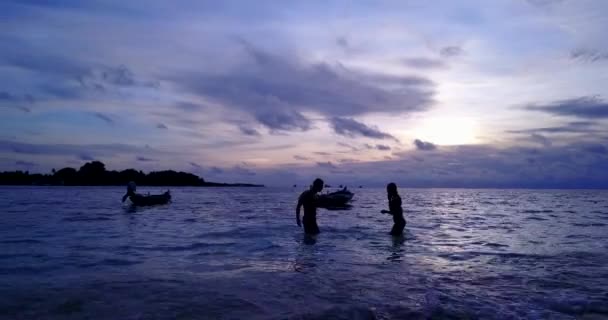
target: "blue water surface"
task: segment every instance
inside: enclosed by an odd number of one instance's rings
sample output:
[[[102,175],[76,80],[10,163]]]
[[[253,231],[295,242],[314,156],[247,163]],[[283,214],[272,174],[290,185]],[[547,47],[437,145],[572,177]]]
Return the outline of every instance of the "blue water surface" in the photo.
[[[393,238],[387,234],[393,224],[390,216],[378,213],[388,205],[383,189],[357,189],[352,209],[345,211],[319,210],[318,219],[322,233],[317,238],[305,238],[295,222],[295,203],[301,189],[245,188],[172,188],[173,204],[133,210],[119,201],[125,188],[103,187],[0,187],[0,319],[421,319],[433,318],[498,319],[608,319],[608,191],[419,189],[401,189],[407,223],[405,238]],[[156,193],[165,190],[141,187],[138,191]]]

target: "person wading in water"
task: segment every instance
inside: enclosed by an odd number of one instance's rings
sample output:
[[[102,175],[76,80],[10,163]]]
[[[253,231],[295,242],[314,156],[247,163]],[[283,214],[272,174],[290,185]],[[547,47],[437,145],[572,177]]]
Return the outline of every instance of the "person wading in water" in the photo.
[[[303,218],[304,230],[306,234],[314,235],[320,233],[320,231],[316,221],[316,213],[317,205],[316,201],[317,193],[323,190],[324,185],[324,181],[320,179],[316,179],[313,183],[309,190],[305,191],[300,195],[297,206],[296,211],[296,217],[297,225],[301,227],[302,223],[300,220],[300,212],[302,205],[304,208],[304,214]]]
[[[389,210],[382,210],[381,213],[390,214],[393,216],[394,225],[391,230],[390,234],[394,236],[398,236],[402,235],[406,222],[403,216],[402,202],[397,190],[397,187],[395,183],[389,183],[387,186],[387,195],[389,203]]]

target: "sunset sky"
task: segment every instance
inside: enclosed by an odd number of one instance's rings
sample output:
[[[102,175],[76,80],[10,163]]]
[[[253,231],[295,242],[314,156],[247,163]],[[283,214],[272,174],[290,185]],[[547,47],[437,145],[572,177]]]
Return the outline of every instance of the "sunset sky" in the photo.
[[[25,170],[48,173],[52,168],[77,167],[91,160],[102,160],[109,169],[180,170],[196,173],[208,180],[254,182],[275,185],[304,184],[319,176],[332,184],[381,185],[392,180],[403,186],[464,187],[608,187],[608,1],[567,0],[371,1],[159,1],[4,0],[0,4],[0,170]]]

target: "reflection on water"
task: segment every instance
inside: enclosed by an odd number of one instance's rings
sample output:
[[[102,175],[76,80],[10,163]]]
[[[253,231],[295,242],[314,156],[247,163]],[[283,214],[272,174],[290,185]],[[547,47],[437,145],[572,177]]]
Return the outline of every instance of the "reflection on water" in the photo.
[[[4,204],[0,229],[0,319],[66,319],[257,318],[262,319],[295,318],[317,319],[492,318],[575,319],[608,314],[605,289],[608,285],[608,233],[608,193],[604,191],[429,190],[401,190],[407,224],[404,237],[388,236],[393,221],[378,212],[387,206],[384,189],[367,189],[355,196],[357,200],[349,210],[319,210],[318,222],[322,232],[319,236],[305,236],[292,217],[298,190],[177,188],[172,190],[174,202],[167,206],[136,208],[120,205],[123,188],[0,188],[0,203]]]

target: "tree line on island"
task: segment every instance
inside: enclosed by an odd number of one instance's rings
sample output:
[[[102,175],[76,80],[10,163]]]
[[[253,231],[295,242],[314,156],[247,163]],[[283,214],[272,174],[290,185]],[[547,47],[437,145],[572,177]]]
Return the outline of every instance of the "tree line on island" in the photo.
[[[86,163],[77,170],[73,168],[68,167],[58,170],[53,169],[51,174],[31,174],[27,171],[18,171],[0,172],[0,185],[54,185],[77,186],[122,186],[132,181],[138,185],[147,186],[185,186],[218,187],[234,186],[243,187],[262,187],[262,185],[239,183],[230,184],[224,183],[208,182],[194,174],[185,172],[177,172],[173,170],[158,171],[154,171],[147,174],[141,171],[133,169],[128,169],[121,171],[108,171],[103,163],[99,161],[94,161]]]

